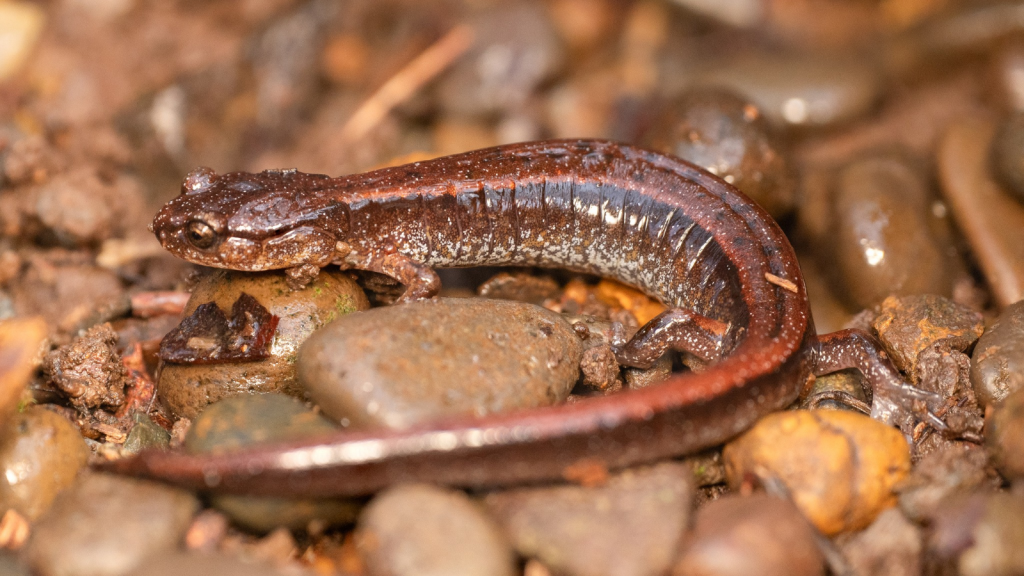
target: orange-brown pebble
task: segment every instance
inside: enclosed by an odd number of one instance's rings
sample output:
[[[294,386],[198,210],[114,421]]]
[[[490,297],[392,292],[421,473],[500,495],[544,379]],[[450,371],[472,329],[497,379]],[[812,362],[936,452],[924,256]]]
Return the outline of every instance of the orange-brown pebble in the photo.
[[[667,310],[664,305],[652,299],[638,290],[611,280],[601,280],[594,291],[598,299],[607,305],[625,309],[632,313],[640,325],[645,324],[659,314]]]
[[[729,485],[737,487],[748,477],[776,477],[786,485],[798,507],[820,531],[829,535],[865,527],[881,512],[897,503],[892,488],[909,473],[910,467],[909,447],[899,431],[860,414],[843,411],[813,411],[799,410],[773,414],[763,419],[752,429],[726,446],[723,453]]]
[[[0,323],[0,355],[3,359],[0,369],[0,438],[3,438],[3,429],[11,424],[21,396],[30,377],[37,367],[37,356],[47,332],[47,325],[41,318],[10,319]]]

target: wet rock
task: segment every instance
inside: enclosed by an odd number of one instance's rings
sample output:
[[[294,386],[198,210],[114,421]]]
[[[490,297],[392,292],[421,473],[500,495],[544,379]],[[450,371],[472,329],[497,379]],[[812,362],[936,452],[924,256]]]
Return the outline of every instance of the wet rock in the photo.
[[[899,504],[904,513],[913,520],[920,521],[934,516],[941,507],[944,501],[955,494],[965,494],[991,480],[986,472],[987,458],[984,449],[976,445],[966,444],[958,444],[935,451],[922,458],[912,470],[910,474],[897,488],[899,495]]]
[[[788,501],[761,494],[748,497],[727,496],[710,503],[699,510],[690,542],[672,571],[673,576],[737,576],[749,574],[773,575],[819,575],[824,573],[824,561],[814,540],[814,530],[796,508]]]
[[[759,53],[746,55],[731,61],[722,63],[699,78],[699,85],[730,88],[744,95],[759,105],[769,119],[778,126],[826,127],[847,121],[862,115],[872,108],[879,96],[880,84],[877,72],[862,60],[840,59],[809,54],[793,55]]]
[[[941,343],[942,348],[963,352],[975,343],[982,334],[984,328],[982,315],[967,307],[933,294],[920,294],[899,298],[891,297],[884,300],[879,309],[879,314],[872,323],[872,328],[876,331],[881,342],[897,368],[911,374],[917,373],[920,353]]]
[[[1024,114],[1014,114],[1000,124],[992,143],[992,161],[995,173],[1007,191],[1013,193],[1019,201],[1024,202]]]
[[[6,437],[20,403],[27,384],[37,366],[37,359],[47,331],[45,322],[38,318],[10,319],[0,322],[0,367],[0,441]]]
[[[66,419],[56,413],[41,407],[34,407],[13,417],[11,435],[0,440],[0,510],[14,509],[29,520],[34,521],[47,511],[58,494],[72,484],[80,469],[85,466],[90,452],[77,428]]]
[[[967,576],[1010,575],[1024,572],[1024,524],[1020,520],[1024,515],[1024,499],[1019,494],[999,493],[990,494],[976,493],[971,495],[957,498],[943,506],[931,521],[932,530],[928,546],[936,557],[950,559],[960,575]]]
[[[159,396],[177,415],[192,418],[207,405],[223,398],[245,393],[282,392],[295,396],[302,396],[295,374],[295,362],[299,347],[315,330],[349,312],[366,309],[369,305],[364,293],[349,276],[325,269],[314,282],[302,290],[294,291],[288,286],[286,275],[278,272],[252,274],[226,271],[217,271],[202,279],[196,287],[184,313],[190,315],[203,304],[213,302],[222,310],[230,310],[242,293],[250,295],[279,320],[269,351],[270,357],[261,361],[203,365],[179,364],[164,364],[159,373]]]
[[[735,186],[767,210],[775,219],[784,216],[794,205],[795,181],[791,173],[781,141],[773,134],[759,107],[728,91],[705,89],[689,92],[665,105],[652,130],[641,141],[642,145],[682,158],[706,169]]]
[[[625,368],[623,372],[627,386],[631,389],[639,389],[659,383],[667,379],[671,376],[673,363],[671,353],[667,353],[660,358],[648,369],[629,368]]]
[[[280,394],[259,394],[227,398],[209,406],[194,421],[185,439],[184,448],[193,453],[221,453],[260,443],[292,440],[329,433],[337,427],[325,418],[311,411],[299,400]],[[353,522],[359,509],[358,502],[345,499],[296,499],[225,495],[216,495],[211,498],[212,504],[245,528],[259,532],[268,532],[279,526],[300,530],[305,529],[314,521],[329,525]]]
[[[542,2],[528,1],[511,4],[496,5],[476,15],[472,20],[476,41],[474,47],[453,66],[438,85],[439,103],[451,114],[464,117],[497,114],[521,109],[541,84],[560,68],[565,58],[564,50]]]
[[[690,467],[675,463],[667,463],[654,466],[631,469],[611,477],[605,485],[592,487],[566,486],[516,489],[493,493],[486,497],[485,503],[502,525],[521,555],[536,558],[557,573],[578,576],[631,576],[663,574],[671,564],[689,517],[693,490]]]
[[[905,518],[898,509],[891,509],[884,512],[867,528],[843,543],[841,549],[856,576],[870,576],[878,574],[893,576],[917,576],[921,574],[923,544],[920,529]]]
[[[829,535],[865,527],[882,511],[897,503],[892,488],[906,476],[910,468],[909,446],[899,431],[858,413],[822,410],[810,411],[797,410],[773,414],[762,419],[748,432],[726,445],[723,454],[730,487],[737,488],[749,477],[775,476],[786,485],[796,505],[820,531]]]
[[[582,385],[604,392],[619,391],[622,387],[623,381],[620,367],[615,357],[614,351],[608,346],[597,346],[588,348],[584,353],[580,363]]]
[[[446,574],[454,576],[510,576],[515,573],[513,553],[501,532],[491,519],[461,492],[446,490],[426,485],[405,485],[386,490],[373,499],[360,518],[356,534],[356,546],[370,576],[398,576],[418,574]]]
[[[991,327],[979,339],[972,356],[970,378],[979,402],[986,406],[995,404],[1004,400],[1008,395],[1024,387],[1024,300],[1008,306]]]
[[[219,576],[277,576],[285,573],[267,565],[246,561],[228,555],[172,552],[158,555],[145,559],[142,563],[129,572],[125,576],[176,576],[206,574],[215,574]],[[306,572],[290,570],[286,574],[298,576]]]
[[[900,295],[930,293],[948,296],[952,294],[954,280],[963,273],[955,250],[939,229],[939,224],[932,211],[932,201],[923,176],[913,165],[896,155],[876,154],[853,161],[845,166],[835,178],[831,216],[832,233],[828,235],[830,250],[826,260],[833,262],[836,284],[842,295],[854,309],[870,308],[892,294]]]
[[[198,500],[189,493],[159,484],[103,474],[92,473],[85,476],[57,499],[48,513],[40,519],[25,550],[25,558],[34,571],[47,576],[113,576],[123,574],[137,565],[145,558],[159,552],[172,550],[178,545],[199,505]]]
[[[1016,479],[1024,477],[1024,391],[1019,390],[1010,394],[1000,403],[996,404],[987,423],[986,438],[986,443],[991,451],[993,463],[1006,478]]]
[[[583,346],[570,325],[559,315],[532,305],[500,300],[444,298],[398,306],[384,307],[346,316],[314,334],[302,348],[298,361],[298,374],[305,388],[329,417],[356,425],[380,425],[400,429],[447,415],[484,415],[515,408],[548,405],[564,400],[577,379]]]
[[[118,338],[110,324],[102,324],[91,328],[82,336],[71,343],[48,354],[44,360],[43,370],[55,385],[66,395],[73,406],[83,412],[100,407],[117,407],[124,403],[124,392],[128,373],[116,348]]]
[[[984,115],[958,119],[949,126],[938,148],[937,155],[938,170],[942,191],[961,230],[971,246],[973,253],[999,307],[1005,307],[1024,298],[1024,206],[998,184],[991,173],[988,152],[996,127],[996,123]]]

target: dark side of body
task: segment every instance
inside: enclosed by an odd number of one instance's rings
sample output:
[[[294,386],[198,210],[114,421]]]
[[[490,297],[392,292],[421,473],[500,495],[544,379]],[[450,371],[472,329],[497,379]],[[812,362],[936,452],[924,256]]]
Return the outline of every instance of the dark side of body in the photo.
[[[217,174],[205,168],[190,173],[180,195],[161,209],[152,226],[165,249],[200,265],[252,271],[285,268],[298,283],[330,264],[387,274],[406,285],[403,302],[431,298],[441,286],[433,267],[518,265],[560,268],[609,277],[637,287],[671,308],[614,348],[621,364],[646,367],[669,349],[689,352],[712,363],[701,373],[679,373],[659,385],[558,406],[450,420],[402,431],[353,430],[304,441],[262,446],[215,456],[153,451],[112,464],[110,468],[204,490],[300,496],[366,494],[398,481],[424,481],[460,486],[488,486],[557,479],[574,466],[593,465],[614,468],[690,453],[719,444],[751,426],[759,417],[791,404],[813,375],[859,367],[879,396],[899,400],[914,395],[869,335],[852,329],[817,337],[811,320],[805,288],[793,249],[771,217],[731,185],[679,159],[617,143],[594,140],[566,140],[514,144],[340,178],[289,171]]]

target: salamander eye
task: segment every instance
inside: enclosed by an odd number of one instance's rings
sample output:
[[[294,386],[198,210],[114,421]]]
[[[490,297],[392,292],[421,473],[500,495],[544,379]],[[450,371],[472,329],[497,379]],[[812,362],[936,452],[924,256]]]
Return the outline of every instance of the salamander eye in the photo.
[[[188,241],[194,246],[200,249],[207,249],[214,245],[217,239],[217,234],[213,227],[205,222],[199,220],[195,220],[188,223],[186,227],[185,234]]]

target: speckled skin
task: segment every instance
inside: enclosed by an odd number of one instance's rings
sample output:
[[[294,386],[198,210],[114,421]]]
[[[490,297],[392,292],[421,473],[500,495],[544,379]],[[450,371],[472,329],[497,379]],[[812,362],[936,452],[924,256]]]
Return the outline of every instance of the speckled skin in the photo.
[[[365,494],[396,482],[417,480],[464,486],[496,485],[558,478],[577,465],[618,467],[687,453],[718,444],[749,427],[760,416],[790,404],[814,372],[862,367],[876,385],[902,386],[899,376],[866,335],[849,331],[831,335],[823,347],[815,335],[802,278],[793,250],[779,227],[764,211],[724,181],[681,160],[621,144],[589,139],[516,144],[335,179],[289,171],[216,175],[201,168],[187,177],[182,194],[163,208],[154,221],[154,231],[168,250],[198,264],[247,270],[319,268],[330,263],[391,274],[409,286],[404,299],[430,297],[438,287],[432,266],[538,265],[590,272],[634,285],[677,308],[630,343],[640,351],[655,347],[674,322],[696,318],[698,327],[670,346],[700,353],[701,343],[688,336],[712,333],[714,350],[702,350],[718,361],[704,372],[680,374],[659,385],[565,405],[447,421],[403,431],[343,431],[328,437],[214,456],[153,452],[112,464],[112,468],[200,489],[288,495]]]

